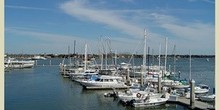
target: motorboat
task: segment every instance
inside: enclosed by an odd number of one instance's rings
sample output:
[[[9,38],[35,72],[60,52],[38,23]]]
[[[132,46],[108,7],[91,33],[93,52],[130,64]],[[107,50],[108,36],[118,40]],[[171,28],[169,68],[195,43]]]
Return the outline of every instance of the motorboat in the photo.
[[[9,59],[4,61],[4,66],[5,68],[14,69],[31,68],[34,66],[35,62],[36,61],[28,60],[13,60]]]
[[[213,95],[207,95],[201,96],[198,98],[202,101],[210,102],[215,101],[215,96],[216,98],[215,94],[211,94]]]
[[[46,58],[41,56],[35,56],[30,59],[34,60],[46,60]]]
[[[161,85],[169,87],[176,89],[190,88],[189,87],[191,86],[187,83],[185,82],[187,81],[178,81],[170,80],[166,80],[166,82],[164,81],[162,81],[163,84]]]
[[[95,79],[93,76],[93,79],[85,80],[80,81],[81,84],[87,89],[113,89],[111,88],[126,89],[130,87],[126,85],[124,81],[123,83],[123,78],[119,76],[102,75],[101,75],[97,76]]]
[[[167,94],[166,93],[165,97],[158,97],[160,98],[156,97],[152,97],[149,95],[144,98],[143,98],[140,100],[134,100],[131,102],[133,107],[152,107],[160,105],[165,104],[168,99],[169,99],[169,95]]]
[[[125,103],[130,103],[130,101],[135,100],[135,101],[142,100],[142,99],[148,97],[146,96],[150,96],[152,98],[159,98],[163,95],[161,94],[152,92],[148,90],[131,89],[127,90],[129,91],[122,92],[124,93],[119,92],[118,95],[119,100]]]
[[[195,86],[194,92],[197,99],[202,96],[204,96],[204,93],[206,95],[209,91],[210,88],[208,86],[203,84],[198,84],[200,85]],[[190,98],[190,92],[187,92],[185,97],[188,98]],[[190,91],[190,88],[188,88],[188,91]]]
[[[208,93],[210,89],[207,85],[203,84],[199,84],[199,85],[195,87],[195,94],[199,94]]]

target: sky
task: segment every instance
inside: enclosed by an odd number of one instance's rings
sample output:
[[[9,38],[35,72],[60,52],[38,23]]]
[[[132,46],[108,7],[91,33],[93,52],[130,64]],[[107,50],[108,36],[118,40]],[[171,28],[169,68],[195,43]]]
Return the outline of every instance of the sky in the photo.
[[[118,53],[131,53],[142,54],[144,47],[144,31],[146,28],[147,34],[147,45],[149,48],[149,53],[154,54],[165,54],[165,40],[167,37],[167,50],[168,54],[189,54],[190,49],[192,54],[203,55],[215,55],[215,0],[5,0],[5,53],[14,54],[40,54],[44,53],[49,54],[65,54],[74,52],[74,39],[76,42],[76,53],[84,53],[86,43],[88,46],[88,53],[92,53],[96,54],[101,52],[110,51]],[[161,52],[159,48],[161,44]],[[173,48],[175,44],[176,49]]]

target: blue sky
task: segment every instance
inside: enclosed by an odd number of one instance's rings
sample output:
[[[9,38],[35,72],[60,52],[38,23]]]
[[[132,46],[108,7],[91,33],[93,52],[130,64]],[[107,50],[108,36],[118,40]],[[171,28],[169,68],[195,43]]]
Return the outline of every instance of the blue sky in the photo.
[[[172,54],[174,45],[176,45],[176,54],[188,54],[190,49],[193,54],[200,54],[204,55],[215,54],[215,0],[5,0],[5,53],[26,53],[30,54],[43,53],[54,53],[52,54],[68,53],[68,46],[70,46],[70,52],[73,52],[74,39],[76,42],[76,50],[79,54],[84,52],[84,46],[87,42],[89,49],[88,48],[89,53],[99,53],[107,40],[108,42],[109,49],[118,53],[143,53],[144,28],[147,30],[147,44],[150,48],[150,53],[158,54],[159,46],[161,43],[162,47],[162,54],[165,50],[165,38],[168,37],[168,54]]]

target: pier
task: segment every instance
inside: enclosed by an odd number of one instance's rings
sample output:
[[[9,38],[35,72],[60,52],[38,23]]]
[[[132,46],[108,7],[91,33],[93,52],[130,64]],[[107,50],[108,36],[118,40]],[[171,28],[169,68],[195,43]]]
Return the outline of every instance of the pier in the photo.
[[[171,100],[173,101],[169,100],[166,102],[169,103],[182,105],[189,108],[189,109],[200,110],[215,110],[214,106],[209,104],[205,102],[200,102],[202,101],[195,100],[195,104],[194,108],[191,108],[190,103],[190,99],[188,99],[184,97],[179,97],[175,100]]]
[[[170,95],[169,100],[168,99],[167,103],[172,103],[181,105],[193,110],[215,110],[215,109],[214,105],[208,104],[207,102],[203,102],[198,100],[195,100],[195,81],[191,79],[190,82],[190,98],[182,97],[175,95]],[[158,80],[160,80],[159,76],[158,79]],[[161,81],[159,81],[157,81],[159,82]]]

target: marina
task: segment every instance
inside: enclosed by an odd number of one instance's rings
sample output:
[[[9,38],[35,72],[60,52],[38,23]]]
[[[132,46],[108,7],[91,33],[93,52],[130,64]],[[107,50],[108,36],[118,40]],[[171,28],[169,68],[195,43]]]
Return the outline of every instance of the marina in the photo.
[[[59,65],[62,59],[49,59],[45,60],[38,60],[38,66],[34,66],[33,68],[21,69],[12,70],[5,73],[6,101],[6,110],[18,109],[52,109],[56,110],[61,109],[83,109],[80,107],[84,107],[84,109],[114,109],[112,110],[123,109],[132,110],[136,108],[131,106],[125,106],[119,103],[119,99],[110,97],[105,97],[104,94],[112,92],[112,90],[95,90],[90,90],[86,89],[79,83],[73,81],[69,78],[64,78],[59,71]],[[196,68],[203,69],[209,65],[209,69],[204,73],[198,70],[200,69],[192,69],[192,77],[195,77],[195,82],[201,82],[208,85],[210,88],[214,88],[214,81],[210,79],[214,78],[214,59],[210,58],[209,64],[207,64],[206,58],[194,58],[194,63],[198,62],[201,65],[197,65]],[[162,105],[155,106],[156,108],[169,110],[176,109],[182,110],[185,109],[190,109],[190,99],[182,97],[178,97],[175,101],[166,101],[166,103]],[[177,70],[180,70],[182,74],[181,75],[182,78],[188,78],[188,69],[181,66],[188,63],[188,58],[179,59],[177,66]],[[213,103],[207,102],[203,102],[199,100],[195,100],[195,109],[199,109],[203,110],[208,109],[213,109]],[[209,89],[211,90],[207,93],[213,93],[213,89]],[[168,60],[168,64],[171,64],[173,62]],[[121,92],[125,90],[114,89]],[[204,76],[202,75],[209,74],[209,76]],[[136,60],[137,64],[140,60]],[[20,101],[14,101],[18,99]],[[39,103],[33,103],[37,101]],[[54,106],[48,106],[52,104]],[[208,77],[205,79],[204,77]]]
[[[3,27],[4,47],[4,83],[4,104],[3,109],[8,110],[213,110],[218,109],[217,105],[218,97],[218,86],[217,82],[218,58],[216,50],[216,9],[218,2],[215,0],[175,0],[171,1],[161,0],[87,0],[37,0],[33,1],[23,0],[6,0],[3,7],[5,11],[3,12],[5,24]]]

